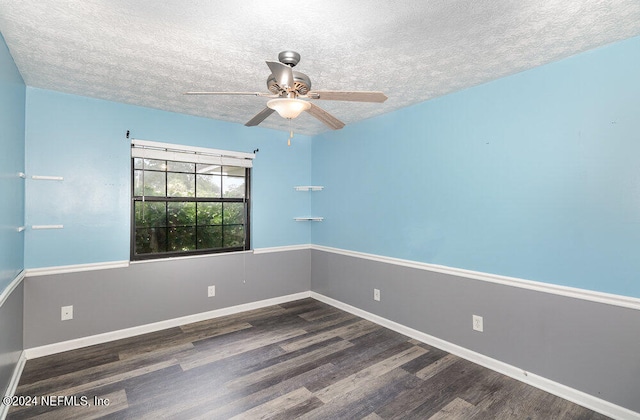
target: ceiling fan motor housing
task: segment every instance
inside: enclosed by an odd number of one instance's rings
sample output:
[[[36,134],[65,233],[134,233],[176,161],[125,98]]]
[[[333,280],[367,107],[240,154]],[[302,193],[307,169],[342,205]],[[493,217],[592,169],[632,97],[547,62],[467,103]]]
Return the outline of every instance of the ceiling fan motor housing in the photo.
[[[294,85],[293,90],[299,95],[306,95],[309,91],[311,87],[311,81],[309,77],[301,72],[293,71],[294,81]],[[270,92],[280,95],[288,92],[283,88],[283,87],[279,85],[272,73],[268,78],[267,82],[267,86]]]

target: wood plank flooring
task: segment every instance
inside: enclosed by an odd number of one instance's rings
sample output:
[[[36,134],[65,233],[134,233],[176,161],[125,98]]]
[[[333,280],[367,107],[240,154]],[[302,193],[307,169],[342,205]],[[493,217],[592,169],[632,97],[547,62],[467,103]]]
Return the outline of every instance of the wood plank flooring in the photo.
[[[197,323],[27,361],[16,394],[24,396],[56,396],[44,405],[11,408],[8,419],[73,419],[345,419],[602,419],[606,417],[527,385],[312,299],[297,301]]]

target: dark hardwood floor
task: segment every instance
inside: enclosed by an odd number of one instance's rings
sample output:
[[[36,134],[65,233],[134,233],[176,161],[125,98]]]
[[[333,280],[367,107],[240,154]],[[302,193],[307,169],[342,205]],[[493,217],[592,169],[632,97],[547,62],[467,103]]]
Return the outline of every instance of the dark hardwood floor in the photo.
[[[312,299],[311,298],[206,321],[27,361],[16,394],[24,396],[56,396],[43,405],[11,408],[8,418],[79,419],[99,418],[114,419],[222,419],[233,418],[256,419],[470,419],[602,419],[606,417],[537,389]]]

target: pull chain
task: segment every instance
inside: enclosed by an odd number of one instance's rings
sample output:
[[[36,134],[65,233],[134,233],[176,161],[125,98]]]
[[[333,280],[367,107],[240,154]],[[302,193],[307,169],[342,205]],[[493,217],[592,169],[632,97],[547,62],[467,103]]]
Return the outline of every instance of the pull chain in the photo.
[[[290,136],[289,136],[287,145],[290,146],[291,146],[291,140],[293,137],[293,131],[291,127],[291,119],[289,119],[289,126]]]

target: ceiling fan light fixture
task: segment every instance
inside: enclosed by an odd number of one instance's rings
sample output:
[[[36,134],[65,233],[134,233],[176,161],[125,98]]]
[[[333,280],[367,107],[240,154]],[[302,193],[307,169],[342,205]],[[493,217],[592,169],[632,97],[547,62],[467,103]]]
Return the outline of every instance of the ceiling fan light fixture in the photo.
[[[297,118],[302,112],[307,110],[311,107],[310,103],[299,99],[291,98],[276,98],[278,99],[273,99],[267,102],[267,107],[276,110],[280,116],[284,118],[291,119]]]

